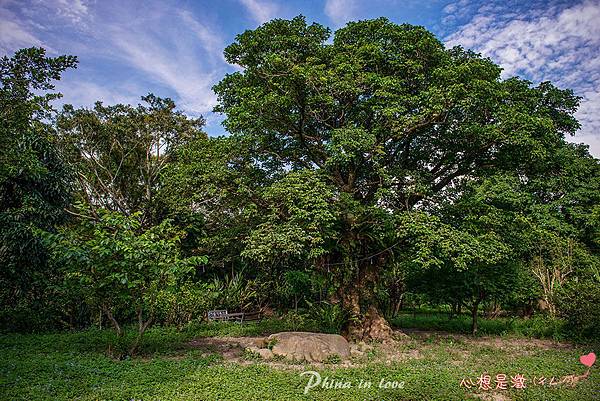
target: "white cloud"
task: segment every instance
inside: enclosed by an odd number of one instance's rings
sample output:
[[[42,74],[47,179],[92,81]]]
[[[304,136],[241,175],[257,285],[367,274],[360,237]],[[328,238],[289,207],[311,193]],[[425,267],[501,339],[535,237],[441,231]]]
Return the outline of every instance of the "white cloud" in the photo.
[[[191,114],[209,114],[216,103],[216,97],[211,88],[231,67],[223,59],[224,39],[206,14],[200,19],[185,7],[177,6],[169,0],[147,1],[141,13],[139,4],[107,0],[102,2],[83,0],[33,0],[29,3],[9,0],[0,0],[0,50],[4,53],[33,45],[46,47],[50,54],[76,54],[80,61],[80,69],[64,75],[57,88],[66,96],[60,103],[71,103],[78,106],[91,106],[98,99],[108,104],[130,102],[136,104],[141,96],[152,90],[156,95],[172,97],[181,109]]]
[[[590,146],[590,152],[600,158],[600,86],[597,80],[595,89],[583,93],[583,99],[579,110],[577,111],[576,116],[583,126],[581,134],[571,138],[566,138],[571,142],[584,142]]]
[[[29,2],[18,0],[0,0],[0,53],[11,53],[20,48],[35,46],[44,47],[50,55],[64,54],[54,48],[51,44],[55,42],[57,32],[63,29],[74,28],[81,32],[92,18],[89,12],[88,0],[33,0]]]
[[[521,10],[516,10],[489,4],[479,8],[468,22],[446,38],[447,46],[461,45],[481,53],[493,59],[504,68],[503,77],[518,75],[524,76],[536,82],[548,80],[563,88],[571,88],[583,98],[580,109],[576,115],[582,124],[582,131],[572,141],[582,140],[591,145],[591,152],[600,156],[599,140],[600,132],[600,30],[600,1],[586,1],[564,8],[560,4]],[[450,6],[446,7],[450,15],[459,8]]]
[[[27,31],[24,27],[13,21],[9,21],[0,19],[0,49],[4,53],[11,53],[20,48],[35,46],[41,46],[42,42],[30,32]]]
[[[200,43],[210,57],[218,58],[219,60],[224,61],[223,50],[225,46],[224,39],[214,31],[197,21],[190,12],[185,10],[179,12],[179,15],[182,20],[187,26],[197,37],[200,41]]]
[[[199,21],[190,11],[157,3],[141,17],[134,18],[129,24],[122,22],[136,11],[123,8],[114,10],[119,16],[115,19],[114,15],[109,19],[96,22],[93,28],[98,42],[107,42],[106,50],[108,56],[120,61],[125,61],[139,77],[158,83],[176,94],[174,98],[180,108],[194,114],[208,114],[216,104],[216,97],[211,88],[229,67],[223,59],[224,39],[207,21]]]
[[[66,17],[74,23],[81,23],[88,15],[89,8],[87,2],[84,0],[56,0],[55,6],[57,10],[59,15]]]
[[[334,25],[339,27],[343,25],[347,22],[351,20],[356,19],[358,8],[358,4],[356,0],[326,0],[324,9],[325,13],[333,23]]]
[[[28,26],[20,21],[15,14],[6,8],[0,6],[0,52],[3,54],[10,54],[19,49],[20,48],[35,46],[42,46],[42,42]]]
[[[177,93],[179,106],[184,109],[196,113],[204,113],[212,110],[216,102],[216,98],[211,88],[217,77],[215,70],[207,71],[202,69],[196,53],[185,44],[178,42],[178,37],[157,39],[152,33],[128,29],[113,27],[110,38],[119,51],[116,55],[123,59],[138,71],[143,72],[149,77]]]
[[[114,89],[94,82],[76,79],[60,80],[56,86],[56,91],[62,93],[63,97],[55,102],[55,107],[59,107],[65,104],[72,104],[77,106],[92,107],[96,101],[101,101],[107,105],[111,105],[119,103],[126,104],[136,104],[140,102],[140,96],[145,93],[139,91],[137,87],[130,87]]]
[[[241,4],[245,7],[255,21],[259,24],[266,22],[274,18],[279,10],[278,6],[274,3],[266,0],[239,0]]]

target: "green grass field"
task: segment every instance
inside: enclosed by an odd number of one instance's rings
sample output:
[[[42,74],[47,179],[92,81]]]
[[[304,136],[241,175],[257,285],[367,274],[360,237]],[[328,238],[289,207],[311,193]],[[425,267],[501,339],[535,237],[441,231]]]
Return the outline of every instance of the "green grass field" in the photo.
[[[454,333],[407,331],[409,336],[392,347],[376,347],[362,358],[345,365],[325,364],[314,366],[289,363],[277,364],[251,360],[231,361],[216,349],[194,347],[188,343],[192,338],[230,336],[255,336],[288,329],[283,321],[269,320],[255,324],[204,324],[182,330],[155,328],[148,332],[141,355],[129,360],[117,361],[106,356],[106,344],[112,337],[112,332],[101,330],[51,334],[13,334],[0,336],[0,399],[47,400],[356,400],[458,400],[468,399],[501,400],[591,400],[600,398],[600,371],[593,365],[590,376],[570,387],[565,384],[553,386],[531,384],[532,377],[561,378],[571,374],[582,375],[586,368],[578,360],[581,354],[599,350],[596,345],[556,343],[550,340],[539,340],[508,333],[503,336],[475,337]],[[464,377],[474,381],[485,372],[493,376],[503,373],[510,377],[520,373],[526,377],[526,388],[491,391],[464,388],[459,385]],[[316,388],[303,395],[307,379],[299,374],[305,370],[314,370],[338,383],[349,383],[353,387],[342,389]],[[405,383],[402,389],[379,389],[381,379]],[[372,388],[360,389],[358,382],[372,381]]]

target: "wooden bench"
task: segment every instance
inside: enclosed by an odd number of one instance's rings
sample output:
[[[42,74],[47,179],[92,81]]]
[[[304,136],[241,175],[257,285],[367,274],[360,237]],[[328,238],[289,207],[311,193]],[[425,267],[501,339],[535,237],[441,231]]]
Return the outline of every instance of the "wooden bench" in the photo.
[[[240,323],[247,321],[255,321],[260,320],[262,316],[260,311],[256,312],[241,312],[231,313],[226,310],[210,310],[207,317],[209,321],[234,321]]]

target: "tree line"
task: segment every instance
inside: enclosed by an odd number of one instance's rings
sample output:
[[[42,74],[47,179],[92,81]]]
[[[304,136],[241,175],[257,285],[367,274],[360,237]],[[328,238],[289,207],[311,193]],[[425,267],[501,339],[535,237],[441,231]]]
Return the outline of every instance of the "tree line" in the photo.
[[[472,317],[472,331],[477,332],[477,317],[483,308],[490,315],[544,313],[566,319],[582,333],[594,334],[599,315],[600,165],[584,145],[566,142],[581,126],[574,116],[581,98],[546,81],[536,85],[519,77],[501,79],[501,68],[489,59],[459,47],[447,48],[423,27],[395,24],[383,18],[350,23],[334,32],[301,16],[290,20],[276,19],[237,36],[224,52],[227,61],[240,67],[213,87],[219,101],[215,111],[225,115],[226,136],[210,137],[203,131],[204,119],[188,117],[170,100],[149,94],[136,106],[95,104],[94,108],[52,107],[54,83],[64,70],[77,67],[75,56],[48,57],[42,48],[23,49],[1,59],[0,204],[1,323],[5,330],[41,330],[110,324],[119,336],[134,322],[138,335],[129,352],[134,352],[144,331],[153,323],[181,325],[202,317],[209,308],[298,310],[308,306],[337,321],[333,326],[354,340],[386,339],[393,333],[388,320],[409,304],[444,305],[454,315],[467,311]]]

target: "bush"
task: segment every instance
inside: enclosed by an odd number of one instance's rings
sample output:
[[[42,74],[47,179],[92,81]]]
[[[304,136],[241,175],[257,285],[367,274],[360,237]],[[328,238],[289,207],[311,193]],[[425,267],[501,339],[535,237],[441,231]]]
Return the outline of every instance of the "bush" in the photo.
[[[164,325],[175,325],[180,328],[195,320],[202,320],[209,310],[215,306],[215,299],[218,298],[219,292],[215,290],[213,286],[205,283],[186,283],[175,289],[168,289],[160,291],[157,297],[157,320]]]
[[[293,311],[286,313],[283,319],[285,325],[293,331],[297,331],[306,326],[307,322],[307,317],[300,313]]]
[[[215,277],[210,285],[212,289],[219,294],[218,298],[218,302],[215,307],[221,309],[226,309],[229,311],[246,311],[259,308],[259,300],[261,292],[265,289],[261,288],[261,283],[256,280],[251,280],[244,276],[244,272],[241,271],[231,276],[228,275],[223,278]]]
[[[124,337],[124,324],[128,321],[118,314],[124,308],[134,308],[137,322],[138,335],[129,348],[128,355],[133,355],[138,346],[145,331],[153,323],[156,316],[156,301],[158,294],[166,288],[174,288],[200,264],[207,261],[207,257],[195,256],[184,259],[180,254],[179,243],[183,233],[174,226],[170,220],[164,220],[160,224],[150,227],[144,227],[142,213],[138,212],[128,215],[107,210],[98,210],[96,216],[81,220],[76,226],[61,227],[59,234],[43,233],[45,243],[49,248],[53,263],[64,266],[65,281],[73,291],[80,292],[91,309],[100,309],[111,323],[118,337]],[[80,213],[88,213],[87,209],[80,207]],[[116,355],[120,358],[126,354]]]
[[[587,281],[572,282],[563,288],[558,297],[558,309],[559,313],[568,323],[568,327],[573,337],[578,338],[600,338],[600,330],[599,326],[600,318],[600,283],[592,280],[585,280]]]
[[[348,316],[347,312],[343,310],[339,304],[331,304],[327,302],[322,302],[318,304],[309,304],[310,308],[309,314],[311,319],[315,321],[320,331],[326,333],[339,334],[348,320]]]
[[[49,274],[42,275],[36,275],[27,293],[14,293],[5,287],[0,290],[0,332],[39,332],[66,329],[81,329],[89,326],[93,320],[93,312],[83,300],[80,293],[67,286],[63,285],[63,277],[57,274]]]

